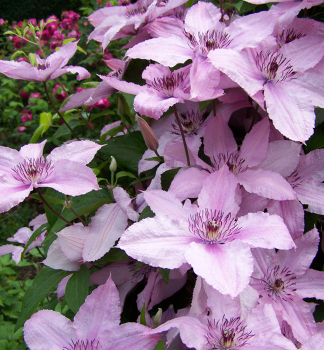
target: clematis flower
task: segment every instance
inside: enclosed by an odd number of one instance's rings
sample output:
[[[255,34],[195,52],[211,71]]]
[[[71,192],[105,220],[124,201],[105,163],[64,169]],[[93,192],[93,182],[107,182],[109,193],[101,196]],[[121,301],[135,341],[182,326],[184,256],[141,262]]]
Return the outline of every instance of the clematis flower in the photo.
[[[21,62],[0,60],[0,72],[10,78],[16,79],[20,79],[35,82],[43,82],[54,79],[69,72],[72,73],[78,73],[77,80],[85,79],[90,77],[90,73],[85,68],[77,66],[66,66],[69,60],[75,53],[77,49],[77,42],[70,42],[62,47],[56,52],[50,55],[45,59],[40,58],[38,54],[35,54],[37,64],[34,66],[27,62]]]
[[[156,190],[144,192],[144,198],[156,216],[152,218],[148,218],[132,225],[122,235],[117,247],[125,250],[128,255],[140,261],[152,266],[172,269],[179,268],[182,264],[187,262],[192,266],[195,273],[205,279],[207,283],[224,294],[229,294],[233,297],[237,296],[248,284],[253,270],[253,261],[250,247],[261,247],[266,248],[275,247],[279,249],[288,249],[295,246],[285,225],[280,217],[260,212],[255,214],[251,213],[243,217],[236,219],[236,214],[239,209],[239,199],[240,195],[237,189],[238,182],[225,164],[220,170],[211,174],[203,181],[203,185],[198,197],[198,205],[192,205],[188,200],[183,204],[173,193]]]
[[[96,177],[90,168],[85,165],[90,162],[98,150],[103,147],[91,141],[75,141],[57,148],[52,151],[46,159],[42,155],[46,140],[39,144],[29,144],[24,146],[18,151],[5,147],[0,146],[0,212],[4,212],[10,209],[25,199],[34,188],[45,187],[50,187],[65,194],[73,196],[81,195],[91,191],[99,189]]]
[[[292,350],[296,349],[292,342],[285,338],[281,333],[280,328],[273,309],[271,305],[255,308],[246,315],[236,302],[227,295],[223,295],[209,286],[205,283],[201,284],[203,288],[197,291],[199,284],[199,277],[194,292],[194,296],[191,308],[188,316],[177,317],[152,330],[148,330],[147,334],[152,334],[159,333],[170,330],[172,328],[178,328],[182,342],[190,349],[203,350],[209,350],[213,349],[222,350],[268,350],[272,349],[281,350]]]
[[[319,238],[319,234],[316,227],[301,237],[295,240],[297,248],[293,250],[275,252],[275,250],[265,251],[262,249],[254,249],[253,254],[255,261],[255,269],[251,281],[251,286],[258,291],[261,297],[259,300],[260,304],[272,304],[275,311],[280,322],[284,320],[291,326],[294,337],[301,343],[317,333],[315,321],[307,303],[303,301],[303,298],[311,298],[324,299],[324,272],[314,270],[309,268],[318,250]]]
[[[133,350],[153,350],[161,336],[159,335],[144,335],[144,333],[150,330],[148,327],[135,323],[128,323],[120,325],[120,316],[121,312],[119,296],[116,286],[110,277],[104,285],[100,286],[89,295],[75,316],[73,322],[59,313],[51,310],[42,310],[33,315],[25,324],[24,329],[24,339],[30,350],[60,350],[64,349],[73,350],[95,350],[99,349],[112,350],[122,350],[126,349]]]
[[[208,59],[212,64],[240,86],[263,107],[263,94],[260,98],[260,93],[264,92],[264,99],[267,111],[276,129],[291,140],[305,142],[313,133],[315,119],[313,98],[312,83],[307,84],[303,81],[299,85],[299,79],[303,77],[304,73],[313,68],[320,62],[323,56],[324,43],[322,37],[306,36],[285,44],[277,51],[270,46],[261,47],[238,52],[231,49],[220,49],[212,51],[208,54]]]

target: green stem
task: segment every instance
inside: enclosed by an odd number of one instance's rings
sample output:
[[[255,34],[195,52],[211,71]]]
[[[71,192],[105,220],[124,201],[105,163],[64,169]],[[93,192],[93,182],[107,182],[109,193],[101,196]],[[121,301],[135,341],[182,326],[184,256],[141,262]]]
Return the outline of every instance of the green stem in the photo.
[[[73,224],[69,221],[63,217],[52,208],[45,199],[41,192],[39,188],[36,188],[36,190],[39,196],[43,202],[56,216],[62,220],[67,223],[67,224],[72,226]]]
[[[72,129],[61,114],[56,107],[54,103],[50,97],[49,93],[48,92],[46,82],[43,83],[46,95],[55,111],[59,116],[63,122],[64,122],[67,127],[75,137],[78,141],[80,141],[79,137],[77,135]]]
[[[179,118],[178,115],[175,105],[174,104],[173,109],[174,113],[179,127],[182,139],[183,142],[186,155],[187,163],[189,167],[190,165],[190,161],[188,149],[185,138],[182,126]]]
[[[88,226],[88,224],[83,220],[81,216],[76,213],[72,208],[73,207],[68,207],[73,214],[77,216],[78,219],[82,222],[84,226]]]

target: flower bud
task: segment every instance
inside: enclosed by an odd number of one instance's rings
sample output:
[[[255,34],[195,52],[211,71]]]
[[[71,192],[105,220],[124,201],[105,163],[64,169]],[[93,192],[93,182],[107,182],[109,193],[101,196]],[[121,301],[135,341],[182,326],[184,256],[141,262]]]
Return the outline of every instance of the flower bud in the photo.
[[[117,169],[117,164],[116,160],[112,155],[111,157],[111,162],[109,168],[109,169],[111,172],[115,172]]]
[[[139,127],[142,133],[146,144],[149,149],[153,151],[157,151],[159,145],[158,141],[151,128],[145,120],[137,114],[137,119]]]

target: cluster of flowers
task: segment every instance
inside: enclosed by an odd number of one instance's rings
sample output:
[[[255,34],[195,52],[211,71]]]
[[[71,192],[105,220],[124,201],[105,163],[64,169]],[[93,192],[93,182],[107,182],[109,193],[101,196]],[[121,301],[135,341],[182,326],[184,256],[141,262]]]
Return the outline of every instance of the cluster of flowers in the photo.
[[[90,283],[100,285],[89,295],[72,322],[57,312],[46,310],[38,311],[24,324],[25,341],[31,350],[46,349],[92,350],[111,349],[153,350],[160,339],[171,349],[225,350],[238,349],[322,350],[324,346],[324,323],[316,324],[312,313],[315,305],[306,303],[303,298],[324,299],[324,273],[309,268],[318,250],[320,238],[316,227],[304,234],[304,211],[324,215],[324,150],[320,149],[305,154],[301,146],[313,133],[315,121],[314,106],[323,107],[324,25],[314,20],[296,17],[300,9],[311,7],[315,2],[287,2],[272,6],[270,10],[241,17],[227,15],[211,3],[199,2],[187,10],[184,0],[139,0],[136,4],[101,8],[88,18],[95,28],[88,38],[100,41],[104,49],[112,39],[135,36],[127,45],[126,60],[111,59],[107,63],[112,70],[96,88],[85,89],[73,95],[60,111],[66,111],[81,105],[92,106],[102,98],[117,91],[135,95],[134,111],[153,119],[150,127],[139,115],[137,120],[148,148],[138,165],[139,174],[156,167],[156,174],[147,188],[132,199],[123,187],[112,187],[115,202],[101,206],[87,224],[77,223],[61,230],[49,248],[44,264],[53,269],[77,271],[83,266],[101,266],[96,262],[113,248],[125,251],[129,258],[108,265],[91,274]],[[33,188],[49,187],[73,197],[99,188],[95,174],[86,166],[103,146],[91,141],[72,141],[55,149],[45,158],[41,154],[46,143],[24,145],[19,152],[2,146],[0,156],[0,211],[8,210],[26,198]],[[65,66],[76,50],[76,43],[69,43],[44,60],[37,56],[37,67],[25,62],[0,62],[0,72],[12,78],[46,82],[68,72],[79,74],[78,79],[90,77],[84,68]],[[171,308],[151,319],[149,310],[181,289],[192,272],[197,276],[190,307],[175,311]],[[146,325],[137,323],[120,324],[120,316],[127,294],[142,280],[147,283],[137,298],[138,311],[145,311]],[[147,85],[140,85],[122,80],[131,59],[144,59],[158,62],[148,64],[142,75]],[[162,190],[161,177],[164,172],[180,167],[167,192]],[[12,252],[17,262],[20,258],[15,247],[7,245],[0,248],[0,254]],[[70,275],[60,282],[57,291],[59,297],[64,295]],[[139,215],[148,205],[155,216],[139,220]],[[236,141],[232,128],[246,131],[244,140]],[[163,268],[171,270],[167,285],[162,274]],[[112,160],[109,171],[116,172],[116,165]],[[161,118],[170,108],[174,111]],[[13,240],[24,242],[18,235]],[[105,128],[104,133],[118,122]]]

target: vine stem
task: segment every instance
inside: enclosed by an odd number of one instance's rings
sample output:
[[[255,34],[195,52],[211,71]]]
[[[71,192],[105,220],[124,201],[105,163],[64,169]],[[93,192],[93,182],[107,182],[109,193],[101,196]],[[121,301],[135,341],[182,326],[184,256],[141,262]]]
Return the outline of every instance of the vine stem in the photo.
[[[68,207],[73,214],[77,216],[78,219],[82,222],[84,226],[88,226],[88,225],[82,218],[82,217],[73,210],[72,207]]]
[[[41,192],[39,188],[35,188],[39,196],[43,202],[56,216],[62,220],[67,223],[67,224],[72,226],[73,224],[69,221],[63,217],[52,208],[45,199]]]
[[[174,104],[173,109],[174,113],[179,127],[182,139],[183,142],[186,155],[187,163],[189,167],[190,165],[190,161],[188,149],[185,138],[183,130],[175,105]]]
[[[65,120],[63,116],[61,114],[56,107],[49,94],[48,91],[47,87],[46,82],[43,82],[44,87],[46,95],[55,111],[68,128],[78,141],[80,141],[79,137],[77,135]]]

